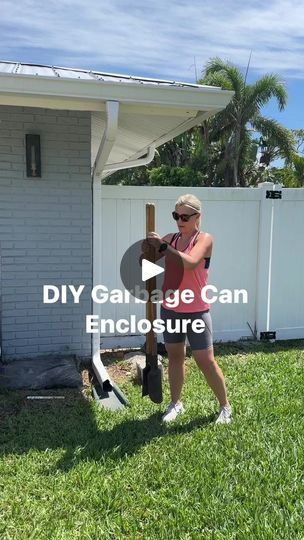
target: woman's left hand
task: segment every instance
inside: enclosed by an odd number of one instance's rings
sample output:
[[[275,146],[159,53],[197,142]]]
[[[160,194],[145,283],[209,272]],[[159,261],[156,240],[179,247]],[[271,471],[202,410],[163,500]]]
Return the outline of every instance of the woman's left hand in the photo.
[[[147,236],[148,241],[150,245],[151,245],[155,248],[159,248],[162,242],[162,239],[158,233],[154,232],[149,232]]]

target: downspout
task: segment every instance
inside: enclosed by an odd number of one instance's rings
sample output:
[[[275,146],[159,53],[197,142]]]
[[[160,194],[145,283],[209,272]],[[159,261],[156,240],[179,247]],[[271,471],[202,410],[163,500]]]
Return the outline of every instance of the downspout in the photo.
[[[106,101],[106,127],[97,154],[93,168],[92,175],[93,236],[93,287],[101,283],[102,276],[101,271],[102,265],[100,245],[101,241],[101,215],[100,211],[101,191],[101,175],[116,139],[118,124],[119,102],[115,101]],[[128,403],[126,398],[116,385],[110,378],[100,357],[100,328],[98,324],[98,331],[92,334],[92,365],[98,381],[103,391],[108,392],[113,391],[124,404]],[[99,316],[99,305],[92,301],[92,314]]]
[[[97,154],[92,171],[93,225],[93,287],[101,283],[102,279],[101,269],[102,265],[100,245],[101,241],[101,215],[100,211],[101,191],[101,181],[104,173],[110,174],[117,170],[136,167],[148,164],[154,159],[156,149],[154,145],[148,146],[147,153],[144,157],[132,160],[106,165],[108,159],[116,139],[118,127],[119,106],[119,102],[115,101],[106,101],[106,126]],[[124,404],[128,404],[128,400],[115,383],[111,380],[103,363],[100,357],[100,328],[98,324],[97,332],[92,334],[92,365],[98,381],[103,391],[108,392],[113,391],[120,401]],[[99,316],[99,305],[92,301],[92,314]]]

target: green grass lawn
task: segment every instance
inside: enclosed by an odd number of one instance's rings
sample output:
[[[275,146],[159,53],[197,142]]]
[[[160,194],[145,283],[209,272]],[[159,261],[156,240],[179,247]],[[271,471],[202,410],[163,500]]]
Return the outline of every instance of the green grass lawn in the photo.
[[[216,401],[192,358],[187,359],[186,380],[182,397],[187,412],[170,426],[161,425],[160,419],[169,399],[168,381],[165,373],[163,405],[155,405],[147,397],[141,398],[141,388],[127,378],[120,386],[128,396],[131,406],[119,412],[110,412],[98,407],[94,401],[85,399],[75,391],[70,391],[63,402],[42,403],[26,401],[24,392],[1,394],[0,399],[0,536],[1,540],[60,539],[68,540],[105,539],[239,540],[304,539],[304,417],[303,413],[304,361],[304,341],[260,345],[220,345],[216,347],[217,359],[225,375],[230,401],[233,407],[234,419],[230,425],[214,425],[214,415],[218,409]]]

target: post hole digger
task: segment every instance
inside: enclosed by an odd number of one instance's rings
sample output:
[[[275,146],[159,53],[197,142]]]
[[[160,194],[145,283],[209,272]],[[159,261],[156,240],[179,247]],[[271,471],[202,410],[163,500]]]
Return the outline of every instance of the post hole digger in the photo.
[[[146,281],[146,288],[149,295],[149,298],[146,304],[146,317],[151,323],[151,329],[146,335],[146,365],[143,370],[142,377],[142,397],[149,395],[150,399],[155,403],[161,403],[163,399],[162,394],[162,371],[161,366],[158,365],[157,342],[157,338],[153,330],[153,326],[152,324],[156,317],[156,303],[151,301],[151,292],[156,289],[156,277],[154,276]],[[152,203],[146,203],[146,236],[150,232],[155,231],[155,205]],[[155,262],[155,248],[150,245],[146,254],[145,255],[148,260],[153,263]]]

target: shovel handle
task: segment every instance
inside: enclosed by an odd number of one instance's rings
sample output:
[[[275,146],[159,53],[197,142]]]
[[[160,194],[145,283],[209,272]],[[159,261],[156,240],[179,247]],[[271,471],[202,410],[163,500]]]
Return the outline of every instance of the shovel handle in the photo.
[[[153,232],[155,229],[155,207],[154,203],[147,203],[146,206],[146,236],[148,236],[148,233]],[[155,262],[155,250],[153,246],[149,246],[149,259],[151,262]],[[149,283],[152,280],[148,280],[148,285]]]
[[[146,203],[146,236],[150,232],[155,231],[155,207],[154,203]],[[157,340],[152,328],[146,335],[146,353],[153,354],[157,354]],[[156,318],[156,304],[149,300],[146,304],[146,317],[152,324],[154,319]],[[156,276],[147,280],[146,285],[147,290],[150,298],[151,293],[156,287]],[[150,245],[147,257],[153,264],[155,261],[155,248]]]

